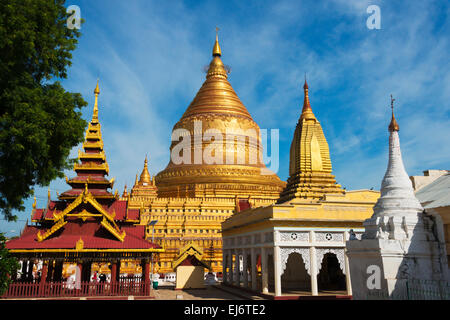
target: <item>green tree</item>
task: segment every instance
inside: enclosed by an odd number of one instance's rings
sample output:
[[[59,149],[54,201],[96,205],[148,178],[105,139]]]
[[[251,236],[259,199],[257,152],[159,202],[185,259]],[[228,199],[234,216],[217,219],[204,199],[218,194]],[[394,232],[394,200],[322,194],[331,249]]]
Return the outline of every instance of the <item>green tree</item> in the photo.
[[[18,270],[19,266],[20,266],[16,258],[12,257],[8,250],[5,248],[6,239],[2,233],[0,233],[0,296],[4,294],[8,288],[8,287],[11,282],[11,275]]]
[[[87,105],[80,94],[65,91],[58,79],[67,78],[67,68],[71,65],[72,51],[75,49],[80,32],[76,29],[68,29],[66,23],[69,16],[62,0],[1,0],[0,5],[0,159],[0,211],[8,221],[15,221],[17,217],[12,210],[25,210],[23,200],[33,195],[34,185],[46,186],[55,178],[64,176],[63,170],[69,168],[75,159],[68,159],[70,150],[83,140],[83,133],[87,123],[81,117],[81,108]]]

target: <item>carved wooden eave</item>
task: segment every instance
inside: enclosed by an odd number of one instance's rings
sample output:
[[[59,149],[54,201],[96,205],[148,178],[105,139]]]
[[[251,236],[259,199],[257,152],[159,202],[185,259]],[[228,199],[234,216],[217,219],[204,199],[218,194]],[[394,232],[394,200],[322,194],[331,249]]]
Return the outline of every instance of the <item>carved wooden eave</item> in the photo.
[[[63,218],[67,216],[80,218],[85,222],[87,218],[94,217],[103,217],[101,224],[106,229],[119,240],[123,242],[126,235],[126,231],[121,231],[114,219],[116,215],[115,210],[110,214],[98,203],[93,195],[89,191],[85,190],[69,205],[63,211],[58,214],[54,211],[53,214],[55,224],[43,234],[39,231],[37,235],[38,241],[43,241],[67,223]],[[99,213],[91,213],[84,209],[80,212],[76,213],[72,213],[81,203],[90,203]]]
[[[124,231],[120,232],[120,230],[114,222],[114,226],[109,223],[106,219],[106,216],[104,216],[102,222],[101,220],[101,225],[104,227],[119,240],[122,242],[123,242],[126,235],[126,232]]]
[[[38,241],[40,242],[46,239],[51,235],[61,228],[66,224],[67,224],[67,221],[61,220],[60,220],[57,222],[49,229],[44,233],[42,235],[40,231],[39,231],[36,236]]]

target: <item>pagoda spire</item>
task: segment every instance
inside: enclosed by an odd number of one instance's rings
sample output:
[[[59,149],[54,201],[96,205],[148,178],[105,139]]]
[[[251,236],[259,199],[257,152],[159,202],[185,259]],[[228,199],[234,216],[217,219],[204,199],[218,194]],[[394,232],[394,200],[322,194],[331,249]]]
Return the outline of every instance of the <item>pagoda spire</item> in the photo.
[[[113,187],[114,179],[109,180],[105,177],[109,174],[109,168],[104,151],[101,130],[101,125],[98,118],[98,95],[100,94],[99,83],[98,78],[94,93],[95,97],[92,120],[88,124],[85,135],[85,140],[83,143],[83,151],[78,151],[78,159],[80,162],[74,164],[74,170],[78,175],[66,182],[74,188],[59,195],[59,199],[75,199],[86,187],[94,192],[94,198],[113,199],[114,195],[110,193],[107,189]]]
[[[142,172],[140,176],[139,183],[139,184],[143,185],[150,184],[151,182],[151,177],[148,170],[148,162],[147,155],[146,155],[144,163],[144,167]]]
[[[399,127],[394,115],[393,109],[395,99],[393,99],[391,94],[391,100],[392,116],[389,128],[390,135],[389,140],[389,159],[387,169],[381,185],[381,195],[374,207],[374,215],[394,215],[399,212],[403,215],[406,213],[418,214],[416,213],[423,211],[423,208],[418,200],[415,196],[411,181],[405,169],[403,164],[398,131],[399,131]]]
[[[227,71],[221,59],[221,54],[222,56],[221,49],[219,44],[218,35],[218,30],[220,29],[216,27],[216,37],[212,53],[213,59],[210,64],[209,68],[207,72],[207,79],[211,77],[218,78],[223,78],[227,79]]]
[[[98,123],[98,95],[100,94],[99,85],[99,79],[97,79],[97,82],[95,90],[94,88],[95,99],[93,113],[92,121],[91,122],[95,124]]]
[[[248,111],[242,103],[236,93],[227,79],[228,75],[227,68],[221,60],[221,51],[218,39],[218,35],[217,33],[212,54],[213,56],[206,73],[206,80],[183,115],[181,121],[192,116],[198,117],[201,114],[223,114],[231,116],[235,116],[244,117],[252,121],[253,121]]]
[[[127,184],[125,184],[124,186],[123,195],[122,193],[122,198],[124,198],[128,197]]]
[[[393,97],[391,93],[391,104],[392,114],[391,121],[388,128],[390,132],[393,131],[399,131],[399,126],[395,118],[394,113],[394,103],[395,99]]]
[[[304,119],[307,120],[316,120],[316,119],[312,111],[312,110],[309,99],[308,90],[309,89],[306,78],[306,74],[305,77],[305,82],[303,87],[304,91],[304,99],[301,117],[300,116],[300,120]]]
[[[304,100],[302,113],[297,124],[291,144],[290,153],[289,176],[286,187],[279,196],[278,203],[282,203],[299,198],[320,199],[326,194],[344,194],[345,192],[337,182],[332,174],[332,167],[328,144],[325,137],[320,123],[313,114],[308,95],[308,86],[305,75],[304,92]]]
[[[221,54],[221,50],[218,39],[218,33],[219,29],[220,28],[216,27],[216,38],[215,43],[213,49],[213,56],[219,56],[220,58]]]

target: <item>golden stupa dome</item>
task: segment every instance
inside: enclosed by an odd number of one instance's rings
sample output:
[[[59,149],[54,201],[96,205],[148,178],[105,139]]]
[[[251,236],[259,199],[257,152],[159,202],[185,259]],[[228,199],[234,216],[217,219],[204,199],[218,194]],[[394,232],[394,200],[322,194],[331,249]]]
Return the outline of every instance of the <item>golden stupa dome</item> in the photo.
[[[168,166],[155,177],[160,196],[175,197],[180,196],[180,190],[186,190],[181,196],[189,195],[195,197],[208,196],[206,195],[232,197],[239,195],[245,196],[252,195],[263,195],[276,199],[285,185],[274,173],[268,170],[262,161],[262,146],[260,138],[260,130],[228,81],[228,71],[221,59],[222,52],[217,37],[213,49],[213,57],[208,69],[205,81],[179,121],[175,125],[172,132],[171,157]],[[174,155],[184,160],[174,159]]]

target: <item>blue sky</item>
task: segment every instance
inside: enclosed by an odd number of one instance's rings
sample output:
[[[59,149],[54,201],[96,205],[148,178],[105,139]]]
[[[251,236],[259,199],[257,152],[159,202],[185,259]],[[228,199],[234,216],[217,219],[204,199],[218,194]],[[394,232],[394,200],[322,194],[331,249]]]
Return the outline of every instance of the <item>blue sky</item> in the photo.
[[[142,170],[144,158],[148,155],[151,175],[163,170],[168,163],[171,131],[206,78],[202,68],[210,62],[216,26],[220,28],[219,34],[223,62],[233,68],[228,80],[260,128],[280,130],[280,179],[287,180],[290,142],[302,107],[304,74],[307,73],[311,106],[322,126],[330,147],[333,169],[338,182],[348,190],[378,188],[387,166],[390,93],[396,98],[396,114],[400,127],[400,136],[404,162],[409,175],[418,175],[427,169],[450,169],[450,86],[449,59],[450,7],[447,1],[313,0],[291,1],[73,1],[66,5],[79,5],[84,22],[78,47],[73,53],[72,66],[63,84],[67,90],[81,93],[89,105],[82,111],[86,120],[91,119],[96,79],[100,77],[99,115],[111,177],[117,177],[115,186],[121,193],[126,182],[131,187],[136,174]],[[30,216],[33,199],[27,199],[25,212],[18,212],[18,223],[0,222],[0,230],[10,236],[18,234]],[[365,9],[373,3],[381,8],[381,30],[369,30],[365,24],[369,16]],[[69,188],[63,178],[52,182],[50,186],[52,198]],[[37,207],[44,207],[47,199],[47,188],[36,187]],[[72,171],[67,171],[67,177],[75,176]],[[73,157],[81,146],[72,150]]]

